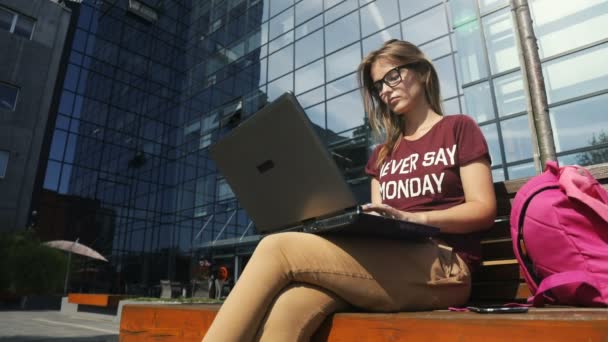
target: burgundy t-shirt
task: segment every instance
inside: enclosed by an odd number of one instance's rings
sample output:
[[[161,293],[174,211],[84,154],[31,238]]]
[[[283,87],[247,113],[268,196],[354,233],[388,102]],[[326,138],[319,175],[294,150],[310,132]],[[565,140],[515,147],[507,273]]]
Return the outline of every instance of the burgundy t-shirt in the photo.
[[[402,139],[394,152],[388,156],[380,168],[375,167],[381,145],[375,148],[364,171],[379,181],[382,202],[400,210],[414,212],[446,209],[464,203],[465,199],[460,174],[460,167],[480,158],[490,158],[486,141],[476,122],[467,115],[453,115],[444,117],[438,122],[422,137],[413,141]],[[478,232],[468,234],[441,234],[439,238],[452,247],[472,270],[476,269],[481,259],[480,238]]]

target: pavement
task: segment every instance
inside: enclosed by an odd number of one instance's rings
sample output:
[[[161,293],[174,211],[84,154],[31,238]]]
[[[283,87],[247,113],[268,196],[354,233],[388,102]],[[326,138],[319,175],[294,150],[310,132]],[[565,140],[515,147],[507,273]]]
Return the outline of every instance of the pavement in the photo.
[[[113,321],[114,316],[108,315],[98,315],[79,313],[71,314],[67,314],[56,311],[0,311],[0,342],[17,341],[15,342],[34,341],[63,342],[71,341],[86,342],[118,342],[119,323]]]

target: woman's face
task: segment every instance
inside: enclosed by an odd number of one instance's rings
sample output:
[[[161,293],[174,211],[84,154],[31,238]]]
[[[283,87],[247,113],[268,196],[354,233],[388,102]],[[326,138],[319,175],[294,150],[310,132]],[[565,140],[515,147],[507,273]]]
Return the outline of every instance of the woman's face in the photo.
[[[371,77],[374,83],[378,82],[377,94],[384,103],[396,114],[404,114],[413,109],[423,96],[424,91],[421,82],[418,81],[413,71],[405,68],[397,69],[402,79],[396,85],[390,86],[382,81],[385,77],[390,83],[391,77],[391,71],[394,76],[394,69],[401,65],[386,59],[378,59],[371,65]],[[382,88],[378,85],[382,84]]]

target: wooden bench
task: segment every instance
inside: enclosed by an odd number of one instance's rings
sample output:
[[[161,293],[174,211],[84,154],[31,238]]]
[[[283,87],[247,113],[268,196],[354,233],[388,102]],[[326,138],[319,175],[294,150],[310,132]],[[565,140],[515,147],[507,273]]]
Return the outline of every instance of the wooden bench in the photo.
[[[419,340],[464,341],[520,341],[524,340],[545,341],[608,341],[608,309],[556,307],[552,308],[532,308],[529,313],[508,315],[453,312],[442,310],[426,312],[386,314],[350,313],[336,314],[326,320],[312,340],[317,341],[415,341]],[[504,303],[525,300],[531,293],[523,280],[512,250],[509,226],[509,216],[512,200],[517,192],[528,179],[519,179],[495,184],[498,207],[498,213],[495,225],[483,235],[482,243],[483,263],[481,270],[475,275],[471,300],[475,303]],[[200,341],[213,320],[219,306],[209,305],[126,305],[123,309],[119,338],[124,342],[137,341]],[[587,168],[608,190],[608,164],[602,164]]]
[[[68,302],[74,304],[109,308],[118,306],[120,300],[132,297],[128,295],[101,294],[77,293],[68,293]]]

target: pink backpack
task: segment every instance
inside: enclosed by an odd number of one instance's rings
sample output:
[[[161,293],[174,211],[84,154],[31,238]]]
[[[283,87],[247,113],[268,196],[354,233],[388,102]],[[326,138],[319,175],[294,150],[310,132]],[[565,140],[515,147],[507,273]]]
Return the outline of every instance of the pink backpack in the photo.
[[[545,172],[529,180],[517,193],[513,202],[510,220],[513,248],[526,281],[533,295],[528,301],[536,306],[541,306],[545,303],[587,306],[608,306],[608,193],[586,169],[576,166],[558,167],[557,162],[548,162]]]

